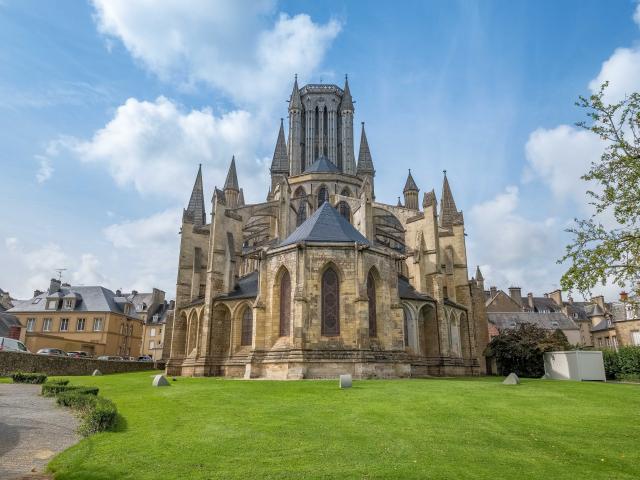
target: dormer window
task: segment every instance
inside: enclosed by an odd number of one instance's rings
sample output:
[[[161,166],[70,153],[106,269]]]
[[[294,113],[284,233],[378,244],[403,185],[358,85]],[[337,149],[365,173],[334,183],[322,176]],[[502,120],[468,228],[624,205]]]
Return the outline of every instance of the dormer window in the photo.
[[[58,307],[58,300],[56,299],[49,299],[47,300],[46,309],[49,310],[56,310]]]
[[[75,299],[73,298],[66,298],[68,299],[64,299],[63,308],[66,309],[72,310],[75,306]]]

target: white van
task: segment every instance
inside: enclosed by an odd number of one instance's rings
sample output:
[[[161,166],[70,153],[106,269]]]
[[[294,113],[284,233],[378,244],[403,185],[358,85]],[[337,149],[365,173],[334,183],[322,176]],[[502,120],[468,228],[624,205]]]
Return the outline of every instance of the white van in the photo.
[[[0,337],[0,351],[6,351],[29,352],[25,345],[21,342],[17,340],[11,338],[5,337]]]

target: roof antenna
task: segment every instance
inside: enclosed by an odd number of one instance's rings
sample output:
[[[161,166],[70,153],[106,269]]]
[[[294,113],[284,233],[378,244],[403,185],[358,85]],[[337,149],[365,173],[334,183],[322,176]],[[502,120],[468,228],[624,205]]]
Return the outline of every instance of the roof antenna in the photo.
[[[68,269],[64,268],[57,268],[59,269],[54,269],[58,274],[58,281],[60,281],[61,283],[62,273]]]
[[[446,168],[444,171],[443,169],[443,173],[446,178],[447,171]]]

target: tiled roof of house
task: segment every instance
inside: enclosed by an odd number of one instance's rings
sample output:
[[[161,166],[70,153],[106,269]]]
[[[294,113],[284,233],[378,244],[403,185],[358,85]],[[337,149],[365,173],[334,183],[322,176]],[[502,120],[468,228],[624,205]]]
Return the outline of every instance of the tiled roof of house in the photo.
[[[505,329],[514,328],[521,324],[528,323],[537,325],[542,328],[550,330],[560,329],[565,330],[578,330],[578,326],[568,317],[561,312],[545,313],[523,312],[487,312],[488,320],[500,330]]]

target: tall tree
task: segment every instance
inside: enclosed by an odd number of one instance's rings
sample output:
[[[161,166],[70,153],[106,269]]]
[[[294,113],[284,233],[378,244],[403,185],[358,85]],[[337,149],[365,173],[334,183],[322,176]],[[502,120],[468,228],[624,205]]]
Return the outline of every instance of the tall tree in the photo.
[[[593,162],[588,172],[580,178],[595,184],[596,188],[587,192],[595,211],[589,219],[576,221],[575,226],[567,231],[573,235],[573,242],[566,247],[566,253],[558,262],[567,262],[571,264],[561,280],[562,288],[568,290],[576,289],[586,296],[590,295],[591,289],[599,284],[605,285],[609,281],[621,287],[630,286],[639,294],[640,270],[640,94],[636,92],[616,103],[605,103],[604,96],[608,83],[604,83],[598,92],[587,98],[581,96],[576,105],[585,109],[588,119],[576,125],[597,134],[605,144],[604,151],[599,161]],[[612,226],[602,220],[605,214],[614,218],[617,225]]]

